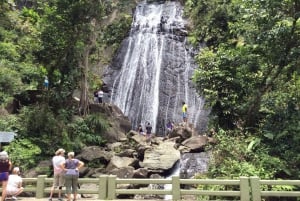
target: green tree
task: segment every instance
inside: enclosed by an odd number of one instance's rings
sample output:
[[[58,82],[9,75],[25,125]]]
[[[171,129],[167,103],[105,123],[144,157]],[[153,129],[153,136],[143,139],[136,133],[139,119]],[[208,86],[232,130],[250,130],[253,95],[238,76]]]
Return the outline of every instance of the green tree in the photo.
[[[62,99],[69,99],[75,89],[79,88],[81,93],[80,97],[79,110],[84,116],[88,113],[89,91],[88,78],[91,65],[90,62],[90,56],[95,50],[97,38],[101,29],[101,18],[107,14],[106,5],[107,7],[108,2],[95,0],[91,1],[78,1],[62,0],[49,3],[45,6],[45,17],[43,22],[45,26],[42,32],[43,49],[39,52],[39,57],[46,67],[53,88],[55,88],[56,95]]]
[[[34,56],[35,52],[39,50],[40,46],[39,40],[38,19],[39,19],[36,13],[23,12],[15,9],[14,3],[2,2],[0,8],[1,13],[0,16],[0,81],[1,96],[0,104],[4,106],[9,103],[14,95],[28,89],[36,89],[38,85],[40,73],[40,66],[36,61]],[[35,20],[31,19],[35,18]]]
[[[205,1],[186,1],[192,10],[191,14],[196,28],[194,32],[201,42],[207,42],[207,47],[201,51],[197,58],[199,66],[193,78],[201,94],[205,96],[212,109],[212,114],[214,126],[228,131],[226,135],[233,135],[240,134],[257,136],[262,142],[259,146],[268,146],[267,153],[278,156],[287,163],[285,175],[297,165],[286,159],[291,156],[297,160],[297,154],[300,146],[292,143],[294,139],[299,139],[299,113],[299,75],[300,33],[300,2],[296,0],[283,1],[279,0],[253,1]],[[289,147],[280,144],[274,148],[275,143],[283,142],[287,139],[295,146]],[[197,19],[195,13],[203,13],[210,13],[204,20]],[[217,17],[222,9],[222,15],[227,16],[219,22]],[[243,132],[228,132],[231,130],[239,130]],[[283,169],[278,169],[277,175]],[[215,19],[220,23],[214,23]]]
[[[10,159],[15,167],[16,166],[17,166],[24,170],[26,170],[33,167],[40,158],[39,155],[41,154],[41,150],[37,145],[33,144],[30,140],[26,139],[22,139],[24,140],[16,140],[12,141],[9,145],[4,147],[4,150],[8,152],[9,154]]]

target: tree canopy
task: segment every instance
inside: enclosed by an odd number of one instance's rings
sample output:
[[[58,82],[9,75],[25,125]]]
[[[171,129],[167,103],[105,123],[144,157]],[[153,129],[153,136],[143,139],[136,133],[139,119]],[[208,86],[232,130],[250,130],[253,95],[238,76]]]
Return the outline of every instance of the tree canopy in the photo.
[[[205,48],[201,50],[197,57],[199,66],[194,75],[193,79],[202,95],[207,99],[207,103],[212,109],[211,117],[212,126],[225,132],[227,138],[235,137],[234,141],[238,141],[236,137],[240,137],[247,141],[254,155],[264,150],[264,158],[278,157],[276,171],[273,172],[272,176],[298,177],[299,172],[293,168],[299,166],[299,162],[300,114],[300,90],[299,86],[300,80],[299,58],[300,54],[300,2],[296,0],[283,1],[279,0],[247,1],[238,0],[230,1],[210,1],[202,0],[198,1],[188,0],[186,4],[186,12],[193,21],[195,29],[190,36],[194,44],[201,43],[207,44]],[[247,162],[254,162],[255,158],[251,157]]]
[[[127,10],[131,10],[131,6],[136,4],[129,1],[118,1],[94,0],[90,1],[74,0],[56,0],[52,1],[36,0],[27,1],[18,0],[14,1],[1,1],[0,6],[0,103],[1,108],[0,126],[1,130],[18,132],[17,140],[6,148],[18,162],[17,152],[30,146],[33,151],[26,158],[38,154],[45,157],[52,155],[57,148],[63,147],[78,151],[85,145],[100,145],[105,142],[101,135],[108,128],[108,123],[104,117],[91,115],[88,111],[88,105],[92,95],[92,91],[101,87],[100,75],[95,74],[94,69],[102,68],[99,64],[103,58],[102,54],[108,46],[113,45],[115,50],[126,35],[130,27],[131,21],[131,16],[126,14]],[[41,157],[36,157],[21,165],[25,168],[29,168]],[[45,89],[42,84],[46,76],[49,81],[49,88]],[[75,93],[80,100],[80,104],[74,104],[73,97]],[[113,20],[107,20],[114,11]],[[109,33],[113,31],[118,31],[123,34]],[[75,115],[85,115],[82,118]],[[129,9],[125,10],[126,5]]]

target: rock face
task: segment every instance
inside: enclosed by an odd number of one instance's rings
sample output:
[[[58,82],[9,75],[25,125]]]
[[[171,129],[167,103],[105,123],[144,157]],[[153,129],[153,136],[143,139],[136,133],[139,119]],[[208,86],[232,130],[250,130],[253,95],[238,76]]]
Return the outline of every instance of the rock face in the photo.
[[[126,117],[118,107],[112,104],[104,103],[102,104],[90,104],[90,112],[93,113],[101,113],[105,115],[110,123],[110,125],[109,129],[105,132],[103,136],[108,142],[112,142],[121,141],[126,138],[126,133],[131,130],[131,123],[128,118],[129,117]]]

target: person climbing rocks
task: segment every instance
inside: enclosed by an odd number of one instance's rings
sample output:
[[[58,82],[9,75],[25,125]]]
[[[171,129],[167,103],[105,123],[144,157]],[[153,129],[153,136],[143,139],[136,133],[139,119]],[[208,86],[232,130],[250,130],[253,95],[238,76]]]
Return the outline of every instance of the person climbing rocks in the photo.
[[[187,123],[187,111],[188,107],[186,103],[183,101],[182,104],[182,112],[183,122]]]

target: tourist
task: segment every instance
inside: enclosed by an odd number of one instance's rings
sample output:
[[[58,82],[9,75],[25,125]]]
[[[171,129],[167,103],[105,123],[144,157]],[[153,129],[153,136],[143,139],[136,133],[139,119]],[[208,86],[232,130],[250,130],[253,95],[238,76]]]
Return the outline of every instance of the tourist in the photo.
[[[140,135],[145,135],[145,132],[144,132],[141,124],[139,125],[137,130]]]
[[[186,124],[187,120],[187,110],[188,106],[187,105],[183,100],[182,105],[182,112],[183,122],[185,122]]]
[[[49,81],[47,76],[45,76],[44,83],[44,89],[47,90],[48,90],[49,86]]]
[[[4,201],[6,196],[6,191],[9,175],[9,171],[11,170],[12,166],[12,164],[6,151],[2,151],[1,153],[0,151],[0,181],[2,184],[2,192],[1,201]]]
[[[103,99],[104,93],[101,89],[98,91],[98,101],[99,103],[103,103]]]
[[[147,139],[150,139],[151,137],[152,127],[149,121],[146,126],[146,135]]]
[[[167,130],[166,135],[168,136],[173,129],[174,127],[174,122],[173,122],[169,120],[167,124],[166,123],[166,128]]]
[[[73,201],[75,201],[77,197],[78,186],[79,170],[80,168],[84,166],[84,164],[83,162],[79,160],[74,158],[75,155],[74,152],[69,152],[68,155],[68,159],[64,160],[66,161],[60,166],[64,169],[65,173],[65,182],[67,197],[67,201],[71,201],[71,192],[73,195]]]
[[[7,196],[12,196],[8,199],[13,200],[17,200],[16,196],[17,196],[23,192],[24,188],[22,186],[22,178],[18,175],[20,175],[20,171],[19,167],[14,167],[11,175],[9,175],[8,182],[6,190]]]
[[[51,188],[50,195],[48,200],[51,201],[52,201],[53,194],[54,190],[58,187],[58,200],[61,201],[62,201],[61,192],[64,185],[64,174],[61,164],[65,162],[65,156],[64,158],[65,150],[61,148],[55,152],[55,156],[52,159],[53,169],[54,175],[54,179],[53,184]]]

